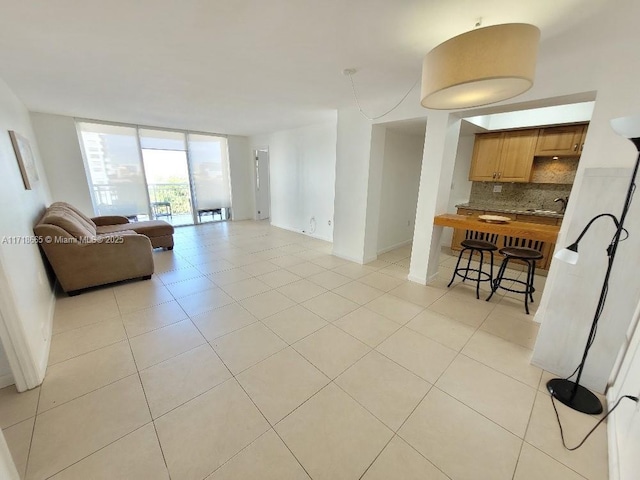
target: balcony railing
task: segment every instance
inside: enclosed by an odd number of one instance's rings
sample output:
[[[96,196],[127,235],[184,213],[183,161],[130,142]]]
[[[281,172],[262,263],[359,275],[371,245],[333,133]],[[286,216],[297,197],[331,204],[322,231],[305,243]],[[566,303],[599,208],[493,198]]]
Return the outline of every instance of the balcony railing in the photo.
[[[130,184],[120,185],[93,185],[94,196],[100,215],[116,214],[130,216],[147,214],[144,207],[146,201],[140,197],[139,186]],[[188,183],[156,183],[148,185],[149,200],[152,206],[158,203],[169,203],[172,215],[191,215],[191,206],[190,189]]]
[[[190,189],[188,183],[161,183],[157,184],[149,184],[148,186],[150,203],[170,203],[172,214],[180,215],[181,214],[191,214],[191,206]]]

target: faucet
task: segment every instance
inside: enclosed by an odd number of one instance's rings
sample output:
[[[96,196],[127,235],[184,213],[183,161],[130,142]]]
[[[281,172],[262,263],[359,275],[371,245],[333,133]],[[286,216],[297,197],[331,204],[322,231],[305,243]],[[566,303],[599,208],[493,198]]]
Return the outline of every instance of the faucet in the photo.
[[[566,209],[568,201],[568,197],[559,197],[554,200],[554,204],[556,202],[561,202],[561,207],[559,212],[557,213],[564,213]]]

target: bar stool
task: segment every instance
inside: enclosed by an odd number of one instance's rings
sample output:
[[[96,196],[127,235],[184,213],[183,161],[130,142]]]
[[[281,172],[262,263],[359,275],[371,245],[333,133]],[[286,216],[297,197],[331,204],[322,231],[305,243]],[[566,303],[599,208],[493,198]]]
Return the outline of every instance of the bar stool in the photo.
[[[498,288],[515,293],[525,294],[525,311],[529,315],[529,309],[528,304],[530,300],[533,304],[534,280],[536,261],[543,258],[541,251],[544,246],[544,242],[511,237],[504,237],[504,246],[499,251],[504,257],[499,269],[496,279],[492,282],[492,291],[486,301],[489,301]],[[514,278],[506,277],[505,273],[508,263],[512,260],[518,260],[527,264],[527,277],[525,281]],[[501,284],[505,281],[517,283],[525,286],[522,290],[506,287]]]
[[[496,242],[498,235],[488,233],[466,230],[465,235],[465,239],[460,243],[463,248],[460,252],[452,278],[447,287],[450,287],[457,275],[463,278],[462,282],[468,279],[476,282],[476,296],[479,300],[479,292],[480,282],[488,281],[492,286],[493,282],[493,266],[494,256],[493,252],[497,250]],[[488,273],[482,270],[484,259],[484,252],[490,253],[490,272]],[[480,254],[479,268],[471,268],[471,261],[473,256],[476,252]],[[466,267],[459,266],[465,252],[469,251],[469,256]],[[469,272],[474,272],[474,276],[469,277]]]

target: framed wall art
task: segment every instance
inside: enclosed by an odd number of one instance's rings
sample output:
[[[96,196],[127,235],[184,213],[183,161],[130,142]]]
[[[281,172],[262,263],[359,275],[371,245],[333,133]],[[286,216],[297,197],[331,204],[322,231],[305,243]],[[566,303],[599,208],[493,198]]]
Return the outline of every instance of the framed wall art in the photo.
[[[9,130],[9,134],[18,163],[25,189],[30,190],[32,189],[34,183],[39,180],[34,157],[28,139],[17,133],[15,131]]]

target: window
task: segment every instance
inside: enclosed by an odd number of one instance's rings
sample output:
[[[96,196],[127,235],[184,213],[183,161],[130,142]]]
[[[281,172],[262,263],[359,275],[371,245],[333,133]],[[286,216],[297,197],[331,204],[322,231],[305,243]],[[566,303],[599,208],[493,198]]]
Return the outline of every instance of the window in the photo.
[[[215,135],[79,121],[77,125],[81,142],[95,210],[100,215],[122,215],[138,219],[161,218],[175,225],[191,224],[202,219],[203,213],[219,213],[221,219],[227,215],[232,203],[229,176],[228,147],[226,138]]]

